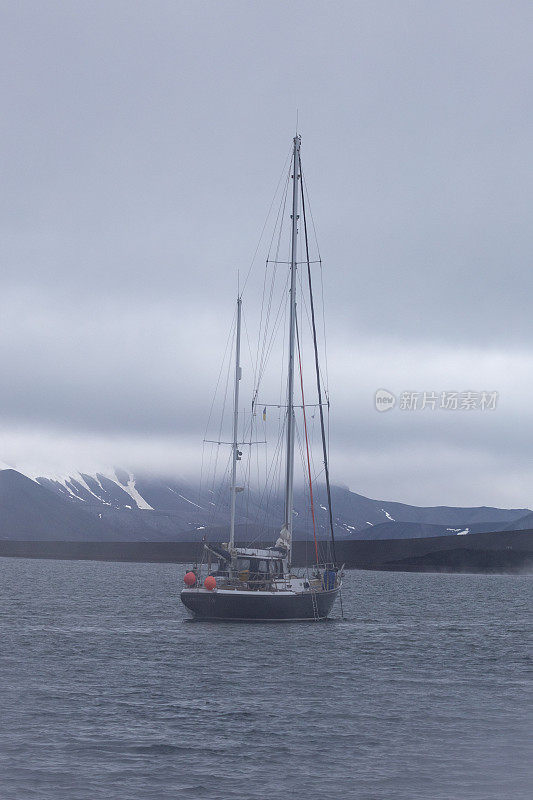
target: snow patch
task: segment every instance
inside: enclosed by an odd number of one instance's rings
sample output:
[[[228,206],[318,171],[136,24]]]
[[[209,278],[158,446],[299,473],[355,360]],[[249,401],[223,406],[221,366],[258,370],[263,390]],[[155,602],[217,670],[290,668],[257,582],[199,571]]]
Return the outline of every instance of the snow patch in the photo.
[[[196,503],[192,501],[180,494],[178,494],[179,497],[192,505],[200,509],[202,509],[202,507]]]
[[[147,502],[138,491],[135,486],[135,481],[132,475],[128,472],[128,481],[126,486],[124,486],[118,482],[118,477],[114,482],[121,488],[129,494],[132,499],[136,502],[138,508],[148,510],[154,510],[152,506],[149,504]]]
[[[466,530],[459,531],[458,530],[457,535],[465,535],[470,533],[470,529],[468,528],[464,529]]]
[[[386,510],[382,508],[381,510],[390,521],[396,521]]]
[[[51,481],[59,484],[64,491],[70,496],[75,499],[79,501],[84,502],[83,498],[80,497],[67,483],[73,480],[78,480],[72,476],[52,475],[51,476],[45,476]],[[33,479],[38,483],[38,477]],[[81,480],[78,482],[83,483],[83,481]]]
[[[81,484],[84,489],[98,500],[102,501],[101,497],[92,491],[81,474],[81,472],[71,478]]]
[[[172,492],[179,497],[179,498],[184,500],[194,506],[204,511],[203,507],[192,501],[187,498],[179,493],[174,489],[170,487],[168,487],[171,492]],[[210,504],[214,505],[214,502]]]
[[[132,474],[128,472],[128,480],[126,485],[122,484],[119,480],[114,469],[99,471],[101,475],[115,484],[120,489],[129,495],[139,509],[150,510],[154,509],[141,495],[136,488],[135,480]],[[83,479],[80,480],[89,492],[107,505],[111,505],[111,503],[105,501],[93,492],[92,492]],[[96,474],[93,478],[101,488],[105,494],[105,490]]]
[[[110,506],[113,504],[105,499],[106,490],[103,486],[101,481],[96,474],[90,476],[102,490],[102,495],[99,494],[92,490],[80,472],[69,475],[54,474],[50,472],[44,475],[37,475],[31,479],[38,481],[41,477],[57,483],[71,496],[80,501],[85,502],[84,498],[79,496],[68,483],[72,481],[80,485],[85,491],[96,499],[100,503]],[[136,488],[135,481],[132,474],[128,472],[128,481],[125,486],[119,481],[114,468],[100,469],[97,473],[114,483],[117,487],[130,496],[139,509],[153,510],[153,508],[141,495]],[[132,507],[125,504],[128,509]]]
[[[372,523],[368,521],[366,521],[366,525],[367,523],[368,525],[373,526],[373,523]]]

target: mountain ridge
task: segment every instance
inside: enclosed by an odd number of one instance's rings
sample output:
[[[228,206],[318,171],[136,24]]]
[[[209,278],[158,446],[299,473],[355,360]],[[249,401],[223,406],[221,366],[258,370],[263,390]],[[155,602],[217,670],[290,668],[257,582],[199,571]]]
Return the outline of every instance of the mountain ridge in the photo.
[[[49,540],[71,538],[84,540],[181,541],[199,539],[206,535],[224,540],[227,536],[229,513],[229,489],[223,485],[208,487],[178,478],[167,478],[138,474],[117,467],[96,473],[77,472],[67,475],[29,477],[3,464],[0,473],[0,538]],[[356,493],[343,486],[333,486],[334,531],[337,540],[366,539],[423,538],[446,535],[452,536],[487,531],[532,527],[533,513],[530,509],[502,509],[490,507],[413,506],[395,501],[375,500]],[[262,539],[278,530],[283,512],[283,499],[275,495],[264,498],[259,492],[250,490],[239,496],[237,527],[242,538]],[[296,489],[295,495],[294,538],[298,540],[313,537],[307,496],[303,489]],[[329,529],[325,487],[317,486],[315,490],[315,511],[317,539],[328,539]]]

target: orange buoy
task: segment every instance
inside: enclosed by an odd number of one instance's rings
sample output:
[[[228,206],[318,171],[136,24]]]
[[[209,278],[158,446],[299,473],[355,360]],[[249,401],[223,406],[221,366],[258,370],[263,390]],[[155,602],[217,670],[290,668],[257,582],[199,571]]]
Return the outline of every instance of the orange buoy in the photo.
[[[184,579],[185,584],[190,587],[194,586],[196,582],[196,576],[194,572],[190,571],[185,574]]]
[[[214,590],[216,587],[216,580],[214,576],[207,576],[204,582],[204,587],[210,591]]]

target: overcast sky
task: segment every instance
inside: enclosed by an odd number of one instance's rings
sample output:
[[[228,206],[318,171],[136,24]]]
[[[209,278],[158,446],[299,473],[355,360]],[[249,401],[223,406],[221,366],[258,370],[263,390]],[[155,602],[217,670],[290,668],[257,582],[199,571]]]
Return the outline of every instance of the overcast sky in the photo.
[[[247,271],[291,141],[298,107],[303,161],[323,258],[329,354],[333,480],[369,496],[421,504],[533,506],[533,356],[530,349],[532,276],[533,5],[529,2],[378,2],[117,0],[4,2],[0,2],[2,121],[0,352],[2,381],[0,460],[39,472],[115,464],[184,474],[197,460],[222,347],[231,318],[237,271]],[[393,391],[498,391],[495,410],[374,410],[374,392],[381,387]]]

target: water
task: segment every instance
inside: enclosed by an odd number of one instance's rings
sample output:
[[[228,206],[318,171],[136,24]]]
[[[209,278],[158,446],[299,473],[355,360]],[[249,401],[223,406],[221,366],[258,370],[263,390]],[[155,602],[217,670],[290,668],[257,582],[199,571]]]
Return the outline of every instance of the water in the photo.
[[[184,797],[218,800],[264,800],[268,798],[378,800],[519,800],[531,797],[531,716],[528,711],[528,618],[531,577],[348,572],[343,596],[346,621],[294,624],[190,623],[177,600],[183,572],[182,566],[0,559],[1,584],[0,751],[0,800],[173,800]]]

